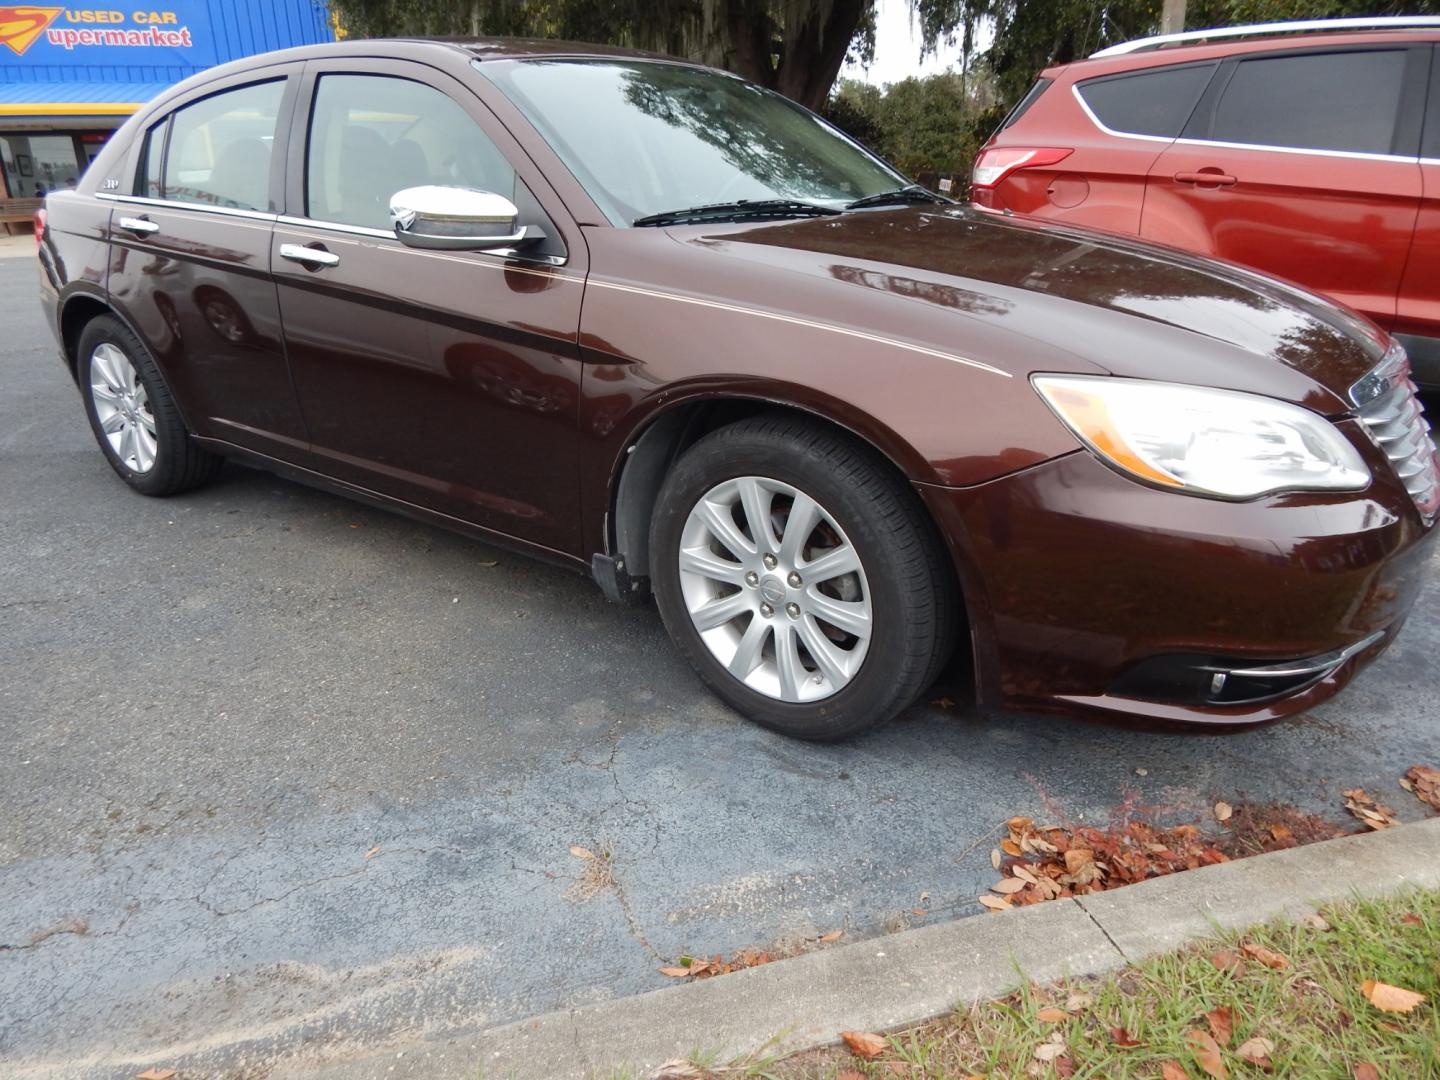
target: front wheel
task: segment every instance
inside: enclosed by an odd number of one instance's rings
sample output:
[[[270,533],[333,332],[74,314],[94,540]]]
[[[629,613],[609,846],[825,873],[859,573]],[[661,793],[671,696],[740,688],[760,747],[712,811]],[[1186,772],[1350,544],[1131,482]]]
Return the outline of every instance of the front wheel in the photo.
[[[668,475],[660,493],[651,533],[652,583],[667,629],[700,676],[723,700],[762,725],[795,737],[817,740],[843,739],[887,720],[913,702],[933,680],[949,654],[957,612],[954,585],[917,498],[870,448],[800,418],[762,417],[730,425],[706,436],[685,452]]]

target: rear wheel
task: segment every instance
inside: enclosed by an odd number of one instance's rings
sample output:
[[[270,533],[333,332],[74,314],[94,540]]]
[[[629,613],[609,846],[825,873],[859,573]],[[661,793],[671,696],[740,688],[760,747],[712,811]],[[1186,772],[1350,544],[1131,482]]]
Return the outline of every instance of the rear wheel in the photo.
[[[79,343],[78,375],[90,424],[99,445],[115,472],[139,493],[156,496],[172,495],[198,486],[212,478],[222,459],[197,445],[187,431],[175,403],[151,355],[129,329],[114,316],[99,316],[86,325]]]
[[[764,417],[739,422],[707,435],[683,454],[665,480],[651,527],[652,582],[667,629],[705,682],[734,708],[768,728],[815,741],[844,738],[883,722],[911,704],[936,676],[949,652],[957,611],[953,584],[914,492],[869,448],[802,418]]]

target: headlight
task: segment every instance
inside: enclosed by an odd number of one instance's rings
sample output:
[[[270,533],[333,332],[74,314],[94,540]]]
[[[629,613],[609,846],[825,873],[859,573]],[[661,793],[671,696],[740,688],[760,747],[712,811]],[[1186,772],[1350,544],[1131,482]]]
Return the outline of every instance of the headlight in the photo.
[[[1032,376],[1032,384],[1069,429],[1104,462],[1140,480],[1190,494],[1243,500],[1274,492],[1297,490],[1360,490],[1368,484],[1372,475],[1355,449],[1328,420],[1302,407],[1251,394],[1122,377]]]

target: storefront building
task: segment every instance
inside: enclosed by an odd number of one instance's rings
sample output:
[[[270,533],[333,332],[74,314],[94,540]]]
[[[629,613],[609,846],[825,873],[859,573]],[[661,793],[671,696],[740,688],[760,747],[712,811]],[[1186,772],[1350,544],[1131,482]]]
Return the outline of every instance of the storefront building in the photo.
[[[73,186],[114,129],[143,104],[173,84],[218,63],[275,49],[333,39],[325,0],[152,0],[119,7],[94,5],[0,5],[0,200],[31,200],[57,188]]]

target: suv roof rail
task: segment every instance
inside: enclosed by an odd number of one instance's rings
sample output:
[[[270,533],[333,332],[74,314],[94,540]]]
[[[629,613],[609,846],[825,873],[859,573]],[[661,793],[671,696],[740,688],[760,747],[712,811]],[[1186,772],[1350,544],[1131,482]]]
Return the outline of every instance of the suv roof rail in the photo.
[[[1140,38],[1108,47],[1091,54],[1092,59],[1157,49],[1171,44],[1196,44],[1219,38],[1289,34],[1322,31],[1440,28],[1440,16],[1386,16],[1382,17],[1349,17],[1265,23],[1191,31]]]

